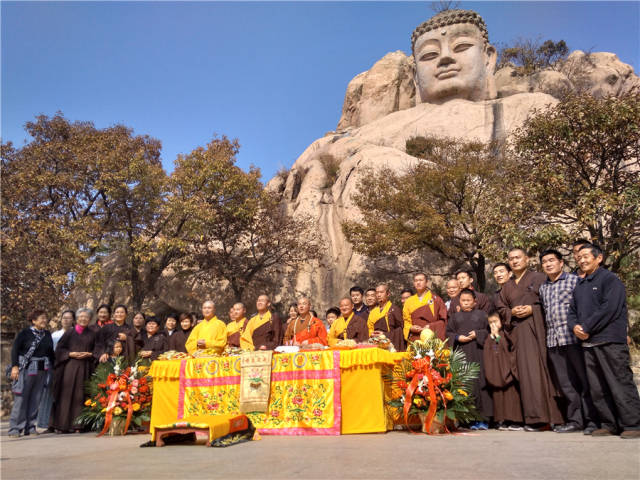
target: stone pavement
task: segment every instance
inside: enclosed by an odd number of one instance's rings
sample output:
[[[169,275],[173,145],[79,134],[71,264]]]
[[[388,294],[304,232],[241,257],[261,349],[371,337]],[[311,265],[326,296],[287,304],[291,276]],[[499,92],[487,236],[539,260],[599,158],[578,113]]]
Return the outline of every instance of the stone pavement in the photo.
[[[401,432],[333,437],[301,437],[263,436],[261,440],[224,448],[207,448],[203,445],[154,448],[139,448],[140,444],[148,440],[148,435],[133,435],[96,438],[95,433],[62,435],[49,434],[11,439],[7,438],[7,422],[1,422],[1,475],[3,480],[18,479],[142,479],[187,478],[260,479],[283,478],[347,478],[370,479],[384,478],[423,479],[568,479],[627,479],[636,480],[640,478],[640,440],[623,440],[618,437],[586,437],[581,434],[567,434],[487,431],[473,434],[432,437]]]

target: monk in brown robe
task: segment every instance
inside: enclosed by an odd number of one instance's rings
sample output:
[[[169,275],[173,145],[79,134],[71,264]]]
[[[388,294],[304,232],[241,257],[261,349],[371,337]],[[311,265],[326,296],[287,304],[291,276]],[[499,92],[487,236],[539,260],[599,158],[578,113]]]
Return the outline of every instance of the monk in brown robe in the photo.
[[[514,277],[504,284],[497,305],[505,329],[509,334],[513,342],[519,376],[521,395],[526,431],[537,431],[549,424],[560,424],[564,422],[555,398],[560,395],[555,388],[550,376],[547,360],[545,325],[538,288],[546,281],[546,275],[528,270],[529,259],[525,251],[519,248],[513,248],[507,255]]]
[[[473,272],[464,270],[462,270],[457,272],[455,276],[460,290],[467,289],[474,290],[476,297],[476,308],[483,311],[488,315],[491,311],[493,307],[493,302],[488,296],[481,292],[475,291],[473,284]],[[448,318],[451,318],[452,314],[461,311],[459,294],[452,297],[448,307]]]
[[[81,429],[80,425],[75,424],[76,417],[81,413],[85,399],[85,383],[91,376],[97,359],[95,355],[96,340],[96,334],[94,330],[89,328],[89,323],[92,316],[92,311],[85,308],[78,310],[76,317],[77,324],[66,332],[59,341],[55,352],[55,367],[54,394],[55,408],[52,425],[55,430],[62,432],[68,432]]]
[[[327,345],[327,331],[322,321],[318,318],[312,316],[310,312],[311,307],[311,303],[308,298],[304,297],[299,299],[297,304],[298,312],[298,317],[294,320],[290,322],[286,330],[284,338],[284,343],[290,345],[297,345],[318,344]]]
[[[439,339],[444,340],[446,335],[447,310],[444,301],[437,295],[428,288],[428,276],[421,272],[414,275],[414,287],[417,293],[408,298],[405,302],[403,308],[404,330],[404,336],[406,340],[413,341],[419,339],[421,331],[427,328],[431,329]]]
[[[226,325],[227,337],[227,345],[231,347],[241,348],[241,337],[245,330],[249,322],[249,321],[246,317],[246,309],[243,303],[237,303],[229,310],[231,321]]]
[[[270,311],[271,302],[267,295],[263,294],[258,296],[256,303],[257,314],[252,317],[249,321],[241,336],[241,347],[246,350],[272,350],[282,343],[283,332],[282,321],[278,315]]]
[[[169,350],[172,350],[186,353],[186,342],[190,334],[192,329],[192,325],[191,316],[187,313],[182,313],[179,317],[179,328],[177,328],[175,333],[169,337]]]
[[[519,424],[523,422],[522,408],[517,378],[517,369],[514,355],[511,349],[511,343],[508,336],[502,327],[498,312],[493,312],[489,317],[490,334],[485,341],[483,352],[484,368],[485,376],[492,397],[494,410],[493,415],[494,421],[499,424],[499,428],[506,428],[508,423]],[[523,429],[521,425],[513,425],[512,429]]]
[[[404,321],[401,309],[390,302],[389,298],[390,294],[388,285],[384,284],[380,284],[375,289],[378,305],[370,310],[368,321],[369,336],[383,334],[390,340],[397,352],[404,351],[406,348],[404,333]]]
[[[346,297],[340,300],[339,305],[341,316],[336,319],[332,324],[328,336],[328,342],[329,346],[336,346],[340,340],[353,340],[357,343],[363,343],[367,341],[369,337],[369,333],[366,321],[362,316],[354,314],[354,305],[351,299]]]

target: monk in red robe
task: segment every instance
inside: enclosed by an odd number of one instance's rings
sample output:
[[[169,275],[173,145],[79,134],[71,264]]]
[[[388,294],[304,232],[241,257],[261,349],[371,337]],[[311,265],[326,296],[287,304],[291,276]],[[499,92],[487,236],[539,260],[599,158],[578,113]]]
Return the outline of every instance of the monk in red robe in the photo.
[[[304,297],[299,300],[297,305],[298,311],[298,317],[289,323],[284,338],[284,344],[300,345],[317,344],[327,345],[327,331],[322,321],[314,316],[310,313],[311,307],[311,303],[308,298]]]

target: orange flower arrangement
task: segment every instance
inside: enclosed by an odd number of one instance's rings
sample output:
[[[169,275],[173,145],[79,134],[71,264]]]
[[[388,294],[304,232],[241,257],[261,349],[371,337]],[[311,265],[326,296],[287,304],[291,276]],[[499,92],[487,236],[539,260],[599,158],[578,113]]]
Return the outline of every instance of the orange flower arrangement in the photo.
[[[132,367],[125,368],[123,358],[114,363],[108,362],[99,365],[87,384],[90,397],[86,400],[84,409],[76,421],[94,430],[100,430],[99,436],[104,434],[108,429],[114,417],[120,417],[125,419],[125,434],[131,423],[137,426],[150,419],[151,399],[151,378],[145,375],[148,369],[140,369],[137,364]]]

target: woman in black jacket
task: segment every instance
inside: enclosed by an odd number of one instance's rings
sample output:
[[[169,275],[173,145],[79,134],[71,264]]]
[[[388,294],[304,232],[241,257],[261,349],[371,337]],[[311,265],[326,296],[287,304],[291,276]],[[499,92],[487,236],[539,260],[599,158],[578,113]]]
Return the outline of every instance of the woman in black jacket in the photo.
[[[9,437],[19,437],[21,433],[25,435],[36,434],[37,414],[41,396],[46,385],[50,382],[54,359],[53,341],[50,333],[46,328],[48,324],[47,314],[42,310],[36,310],[27,317],[32,326],[26,328],[19,332],[13,344],[11,356],[12,366],[11,370],[12,390],[14,394],[14,402],[10,417]]]

